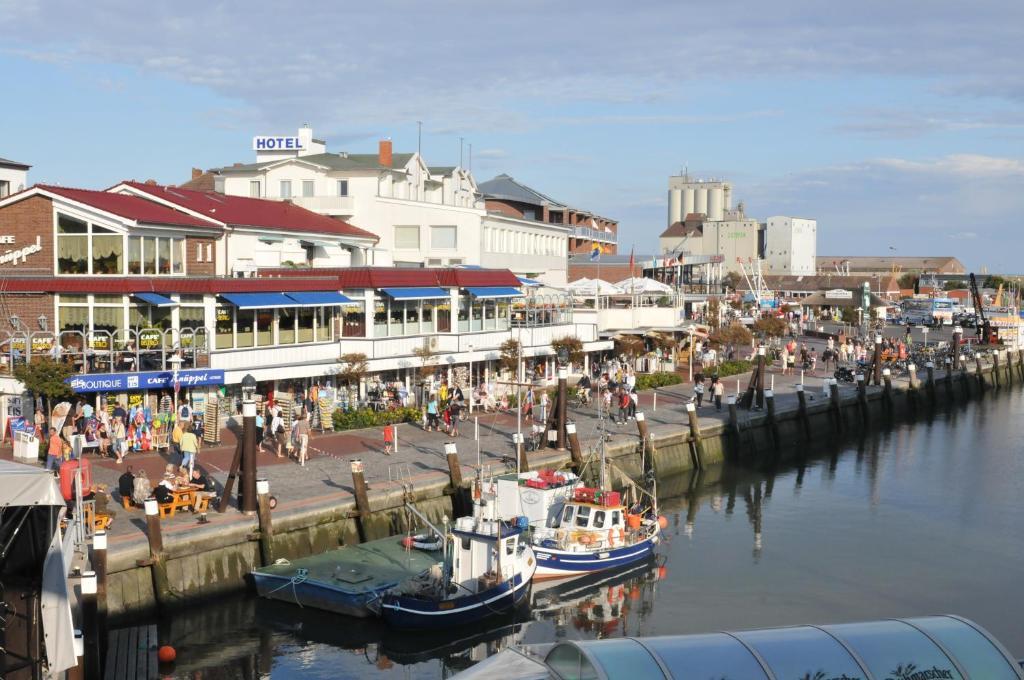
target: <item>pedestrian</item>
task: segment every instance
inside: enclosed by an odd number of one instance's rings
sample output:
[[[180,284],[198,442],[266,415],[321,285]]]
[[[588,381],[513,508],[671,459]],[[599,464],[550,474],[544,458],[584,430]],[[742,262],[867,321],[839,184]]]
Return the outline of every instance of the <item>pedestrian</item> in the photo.
[[[384,450],[385,455],[391,455],[393,448],[395,433],[394,431],[395,425],[389,424],[384,426],[383,430]]]
[[[262,445],[265,434],[264,430],[265,428],[264,418],[261,412],[257,411],[255,419],[255,432],[257,451],[262,450]]]
[[[722,411],[722,401],[725,391],[724,382],[720,380],[717,378],[713,378],[712,391],[714,401],[717,411]]]
[[[134,486],[134,481],[135,477],[132,470],[132,466],[128,464],[126,471],[118,479],[118,489],[120,496],[130,504]]]
[[[453,437],[458,437],[459,435],[458,425],[459,421],[459,417],[462,407],[462,401],[453,399],[450,404],[448,409],[450,420],[450,425],[449,434]]]
[[[695,377],[694,392],[694,399],[695,399],[697,408],[701,408],[705,389],[703,375],[699,375]]]
[[[539,410],[540,422],[545,423],[547,422],[548,409],[549,405],[549,397],[547,391],[542,391],[539,400]]]
[[[782,375],[786,375],[788,370],[789,358],[789,354],[785,344],[782,349],[781,356],[782,371]]]
[[[171,461],[180,462],[181,453],[180,444],[183,433],[182,423],[177,419],[171,433],[169,449],[170,448]]]
[[[426,431],[432,431],[436,428],[439,432],[438,411],[438,399],[436,393],[431,393],[426,408],[427,418],[426,427]]]
[[[300,466],[304,466],[306,462],[310,432],[309,421],[305,413],[301,413],[296,421],[295,430],[295,437],[298,450],[298,459]]]
[[[47,453],[46,470],[58,470],[63,460],[63,441],[58,431],[54,428],[50,434]]]
[[[621,424],[625,424],[629,417],[629,409],[632,401],[624,388],[619,388],[618,396],[619,418]]]
[[[285,430],[283,418],[279,407],[274,410],[274,414],[270,425],[276,456],[283,459],[284,455],[283,450],[284,446]]]
[[[637,409],[638,405],[638,393],[634,390],[630,390],[628,394],[630,398],[629,415],[630,419],[635,419]]]
[[[123,457],[127,449],[125,443],[126,432],[125,425],[121,417],[115,416],[113,421],[112,430],[112,435],[114,442],[114,451],[116,458],[116,463],[119,464],[123,461]]]
[[[534,392],[531,386],[527,391],[521,409],[522,413],[522,417],[528,419],[532,422],[533,418]]]
[[[179,446],[182,454],[182,458],[179,466],[182,471],[188,468],[194,467],[199,449],[200,445],[198,437],[190,430],[183,432]]]
[[[810,371],[813,376],[816,370],[817,354],[816,349],[812,347],[809,352]]]

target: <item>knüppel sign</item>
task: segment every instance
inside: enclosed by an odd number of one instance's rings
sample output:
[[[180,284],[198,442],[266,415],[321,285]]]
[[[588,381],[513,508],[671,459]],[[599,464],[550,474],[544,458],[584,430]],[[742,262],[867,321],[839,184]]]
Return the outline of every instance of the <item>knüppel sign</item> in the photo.
[[[14,249],[7,249],[0,253],[0,264],[11,264],[16,266],[20,262],[24,263],[28,256],[42,251],[41,236],[36,235],[35,243]],[[0,247],[16,244],[15,235],[4,235],[0,234]]]

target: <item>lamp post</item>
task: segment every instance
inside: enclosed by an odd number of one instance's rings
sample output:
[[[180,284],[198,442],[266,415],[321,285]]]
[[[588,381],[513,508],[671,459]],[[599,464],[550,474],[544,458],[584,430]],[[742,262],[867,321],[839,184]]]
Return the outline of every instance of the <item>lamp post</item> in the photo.
[[[179,381],[179,373],[180,365],[183,361],[182,357],[176,353],[166,360],[171,365],[172,375],[172,411],[176,423],[178,419],[178,414],[177,407],[178,403]]]
[[[242,412],[243,418],[242,439],[242,477],[240,491],[242,495],[241,509],[247,515],[254,515],[258,510],[256,476],[256,434],[255,430],[256,408],[255,400],[256,380],[251,374],[247,374],[241,381],[243,400]]]
[[[566,447],[566,423],[567,401],[567,381],[569,361],[569,351],[567,347],[561,346],[557,353],[557,357],[559,365],[557,371],[558,383],[557,423],[556,444],[556,448],[563,451]]]
[[[688,328],[689,336],[688,368],[689,376],[689,381],[693,382],[693,364],[694,340],[695,325],[691,324]]]
[[[472,414],[473,406],[473,396],[474,385],[472,368],[473,368],[472,356],[473,346],[471,343],[467,345],[469,355],[468,362],[469,377],[468,380],[468,389],[470,392],[468,399],[468,409],[470,414]]]

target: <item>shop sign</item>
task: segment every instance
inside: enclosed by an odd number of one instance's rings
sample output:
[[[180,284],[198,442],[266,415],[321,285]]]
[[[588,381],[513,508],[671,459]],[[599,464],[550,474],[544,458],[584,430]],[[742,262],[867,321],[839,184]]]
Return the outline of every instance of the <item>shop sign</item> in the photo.
[[[7,249],[0,253],[0,264],[11,264],[16,266],[20,262],[24,263],[28,256],[36,253],[42,251],[41,236],[36,235],[35,243],[16,249]],[[0,235],[0,246],[15,245],[15,237],[12,235]]]
[[[154,371],[150,372],[77,375],[65,380],[75,393],[96,392],[123,392],[156,389],[173,389],[174,375],[172,371]],[[224,384],[224,370],[196,369],[178,370],[178,383],[183,388]]]
[[[109,340],[108,336],[96,335],[90,337],[89,344],[91,349],[98,350],[105,350],[109,349]]]
[[[26,342],[24,338],[15,338],[10,341],[9,345],[11,350],[16,350],[23,353],[26,348]]]
[[[258,151],[302,150],[304,148],[299,137],[293,136],[254,136],[253,141],[253,150]]]
[[[825,292],[825,299],[853,299],[853,292],[845,289],[833,289]]]
[[[41,336],[31,338],[31,347],[33,353],[44,353],[48,352],[52,349],[54,341],[53,337],[47,336]]]
[[[139,348],[145,350],[151,350],[161,348],[162,333],[157,329],[144,329],[139,332],[138,336]]]

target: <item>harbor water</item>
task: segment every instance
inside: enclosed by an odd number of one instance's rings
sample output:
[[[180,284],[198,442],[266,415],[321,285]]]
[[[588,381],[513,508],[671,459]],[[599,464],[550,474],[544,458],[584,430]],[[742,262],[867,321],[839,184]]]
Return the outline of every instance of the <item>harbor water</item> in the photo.
[[[1024,657],[1024,622],[1019,605],[1024,599],[1024,497],[1020,485],[1024,472],[1024,392],[1012,389],[920,416],[917,421],[862,434],[852,433],[809,451],[796,462],[750,469],[725,466],[682,478],[661,481],[662,511],[670,521],[658,559],[624,572],[534,587],[532,610],[494,623],[490,629],[429,635],[392,632],[374,621],[354,620],[246,596],[195,607],[160,621],[161,639],[179,650],[174,677],[235,678],[448,677],[506,646],[578,638],[673,634],[809,623],[824,623],[948,613],[966,616],[990,630],[1016,657]]]

